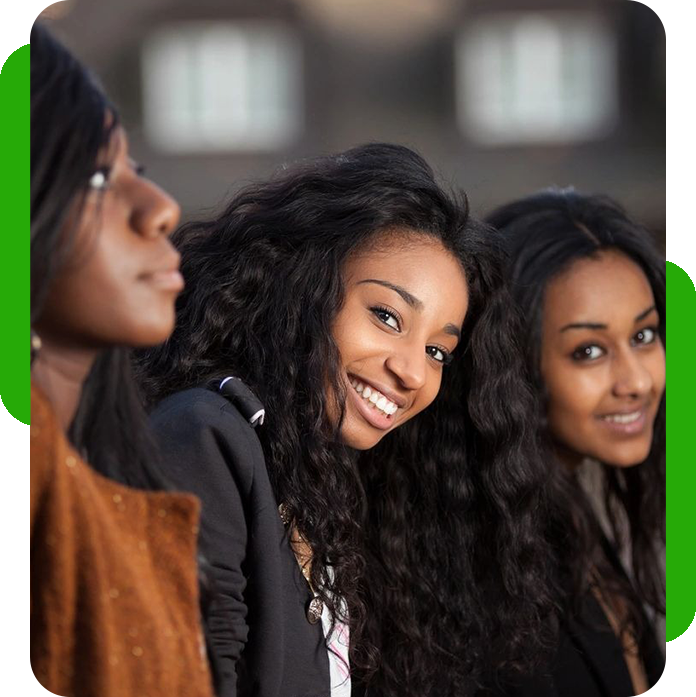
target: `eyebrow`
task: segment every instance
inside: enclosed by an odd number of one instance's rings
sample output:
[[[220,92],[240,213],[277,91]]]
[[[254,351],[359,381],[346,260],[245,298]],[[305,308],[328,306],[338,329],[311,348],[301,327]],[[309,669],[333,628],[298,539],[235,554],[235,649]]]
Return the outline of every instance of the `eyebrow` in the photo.
[[[458,327],[453,324],[449,323],[444,326],[444,332],[457,338],[458,342],[461,338],[461,333]]]
[[[372,283],[380,285],[390,289],[398,293],[408,305],[419,311],[423,309],[423,303],[417,298],[400,286],[390,283],[390,282],[378,279],[364,279],[357,284]]]
[[[380,279],[364,279],[357,284],[370,283],[374,283],[388,288],[398,293],[408,305],[419,311],[423,309],[423,303],[417,298],[400,286]],[[461,340],[461,331],[457,326],[451,323],[447,323],[443,329],[444,333],[454,336],[458,341]]]
[[[560,333],[570,329],[580,329],[603,330],[608,328],[607,324],[586,322],[587,323],[574,323],[568,324],[561,328]],[[656,310],[655,304],[643,311],[636,316],[633,323],[638,323],[647,317],[652,312]]]

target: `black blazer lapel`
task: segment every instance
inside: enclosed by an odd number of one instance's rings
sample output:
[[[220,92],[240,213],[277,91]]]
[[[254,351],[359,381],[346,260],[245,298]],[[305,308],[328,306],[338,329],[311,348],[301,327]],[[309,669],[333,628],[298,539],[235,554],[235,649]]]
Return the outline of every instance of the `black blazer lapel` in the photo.
[[[569,632],[571,640],[577,649],[583,656],[598,685],[606,697],[630,697],[634,694],[632,682],[623,655],[623,647],[613,631],[599,602],[589,593],[583,602],[582,619],[572,619],[569,623]]]

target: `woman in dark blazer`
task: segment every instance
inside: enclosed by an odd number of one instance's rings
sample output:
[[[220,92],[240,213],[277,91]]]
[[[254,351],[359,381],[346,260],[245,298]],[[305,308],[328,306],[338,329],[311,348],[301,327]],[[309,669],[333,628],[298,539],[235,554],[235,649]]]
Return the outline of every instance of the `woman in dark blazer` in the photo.
[[[243,408],[238,394],[246,395],[248,405],[262,407],[239,380],[233,393],[229,381],[222,389],[197,388],[177,393],[160,404],[152,415],[152,422],[171,474],[171,480],[178,488],[195,492],[206,501],[203,517],[202,544],[215,566],[215,600],[208,612],[209,628],[214,637],[224,688],[222,694],[287,695],[319,696],[328,694],[329,664],[320,625],[308,623],[305,609],[311,599],[309,588],[302,576],[290,546],[285,542],[283,526],[267,473],[261,446],[250,420],[253,414]],[[195,462],[206,466],[192,467]],[[240,689],[234,692],[235,681]]]
[[[665,615],[665,263],[655,249],[648,233],[630,220],[615,202],[601,196],[584,196],[572,190],[549,190],[504,206],[489,216],[489,221],[502,231],[510,252],[512,292],[530,324],[525,336],[528,364],[542,398],[541,431],[550,448],[549,479],[555,484],[557,501],[566,509],[565,527],[555,531],[557,558],[565,572],[566,608],[555,660],[532,681],[520,684],[511,694],[595,697],[624,697],[644,692],[657,682],[665,665],[653,622]]]
[[[504,284],[503,262],[496,234],[470,217],[464,201],[443,191],[420,156],[399,146],[374,144],[286,168],[272,179],[241,190],[215,219],[186,224],[175,236],[187,285],[178,302],[178,325],[168,344],[141,357],[142,384],[154,408],[152,419],[176,485],[203,498],[202,547],[216,574],[211,629],[227,683],[226,694],[294,697],[347,695],[358,677],[370,695],[461,695],[484,680],[483,667],[529,660],[543,642],[552,609],[550,567],[530,561],[549,557],[540,526],[548,505],[532,424],[534,400],[523,379],[522,358],[516,343],[519,326]]]

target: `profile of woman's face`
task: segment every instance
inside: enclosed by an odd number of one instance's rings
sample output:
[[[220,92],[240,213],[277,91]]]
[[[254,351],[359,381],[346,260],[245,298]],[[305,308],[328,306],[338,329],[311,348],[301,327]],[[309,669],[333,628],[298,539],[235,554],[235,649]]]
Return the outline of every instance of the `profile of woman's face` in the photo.
[[[593,257],[577,261],[548,284],[545,295],[542,332],[541,371],[548,395],[548,426],[561,454],[570,463],[577,462],[585,455],[620,468],[635,465],[646,459],[651,447],[655,417],[665,386],[665,352],[658,332],[659,320],[652,289],[642,269],[624,254],[614,250],[604,250]]]
[[[119,127],[114,132],[109,150],[114,153],[106,167],[97,170],[91,180],[83,211],[77,225],[69,257],[52,282],[45,305],[35,327],[43,339],[66,345],[97,349],[111,345],[148,346],[164,341],[173,330],[175,319],[174,302],[184,285],[179,270],[179,255],[168,239],[179,219],[179,207],[171,197],[142,176],[129,156],[125,133]]]
[[[351,447],[363,450],[375,446],[385,434],[403,424],[428,406],[438,393],[443,373],[459,340],[468,305],[467,280],[458,261],[436,240],[404,230],[402,234],[390,235],[349,259],[344,269],[345,301],[335,320],[332,334],[340,352],[342,373],[346,386],[345,416],[341,428],[341,440]]]

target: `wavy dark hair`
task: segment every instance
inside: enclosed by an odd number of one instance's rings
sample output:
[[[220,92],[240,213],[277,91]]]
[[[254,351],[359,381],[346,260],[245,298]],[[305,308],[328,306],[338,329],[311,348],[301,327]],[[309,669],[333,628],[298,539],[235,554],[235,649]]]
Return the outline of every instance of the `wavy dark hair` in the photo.
[[[495,666],[522,665],[538,653],[553,615],[552,572],[541,529],[546,510],[544,469],[537,451],[533,393],[525,382],[517,316],[505,288],[503,255],[496,232],[469,216],[466,198],[445,192],[424,160],[405,146],[372,144],[284,168],[269,180],[243,188],[217,217],[184,225],[172,238],[181,253],[186,287],[178,299],[178,323],[172,337],[163,346],[140,353],[141,384],[151,404],[175,392],[234,374],[242,378],[266,405],[266,422],[259,432],[275,494],[289,509],[314,550],[313,583],[330,607],[332,594],[341,596],[349,607],[353,666],[372,694],[410,696],[463,694]],[[463,266],[471,298],[462,337],[435,404],[387,436],[373,451],[354,452],[341,444],[327,414],[344,412],[345,386],[331,327],[344,299],[343,269],[350,256],[379,244],[384,236],[437,239]],[[324,572],[329,561],[334,574]]]
[[[510,254],[510,272],[513,294],[528,322],[526,337],[526,357],[537,389],[542,398],[541,429],[550,446],[551,440],[544,418],[546,395],[540,368],[544,295],[548,282],[579,260],[595,257],[600,250],[613,249],[627,256],[642,269],[650,284],[660,319],[659,334],[666,347],[665,305],[666,301],[666,266],[649,232],[631,220],[616,202],[605,196],[581,194],[572,189],[550,189],[503,206],[488,216],[487,220],[502,231]],[[665,575],[661,558],[666,540],[665,495],[665,420],[666,396],[662,397],[657,413],[652,446],[647,459],[636,467],[620,468],[600,463],[602,475],[602,506],[610,523],[611,545],[619,552],[630,549],[633,582],[629,581],[603,549],[603,533],[577,479],[553,459],[549,461],[560,499],[565,500],[573,531],[557,544],[557,553],[563,556],[563,564],[573,578],[571,599],[577,602],[588,591],[590,568],[598,569],[603,586],[626,600],[628,612],[623,627],[640,639],[646,639],[648,630],[644,620],[643,605],[647,604],[658,614],[665,615]]]

